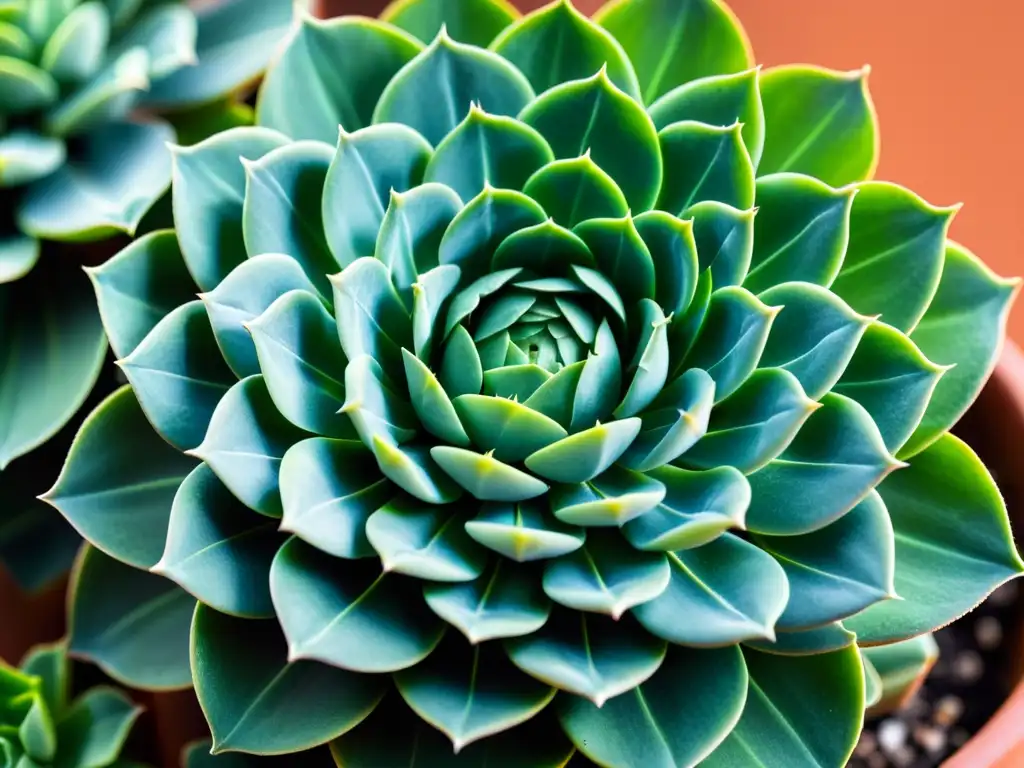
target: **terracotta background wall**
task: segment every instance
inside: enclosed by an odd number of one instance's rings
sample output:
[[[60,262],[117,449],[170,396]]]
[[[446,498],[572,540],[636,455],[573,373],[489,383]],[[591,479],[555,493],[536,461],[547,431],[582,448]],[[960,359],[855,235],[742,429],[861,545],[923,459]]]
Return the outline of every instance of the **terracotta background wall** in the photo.
[[[1024,3],[1010,0],[727,0],[747,28],[758,61],[766,66],[794,62],[810,62],[844,70],[872,64],[870,83],[882,126],[882,158],[877,177],[905,184],[936,205],[965,203],[952,226],[952,236],[973,250],[1002,275],[1024,275],[1024,217],[1019,192],[1024,174],[1021,121],[1024,116],[1024,88],[1021,84],[1019,31],[1024,25]],[[347,12],[375,13],[385,4],[379,0],[328,0]],[[1024,299],[1011,316],[1011,335],[1024,344]],[[575,0],[578,7],[590,13],[601,5],[602,0]],[[543,4],[546,0],[513,0],[523,11]]]

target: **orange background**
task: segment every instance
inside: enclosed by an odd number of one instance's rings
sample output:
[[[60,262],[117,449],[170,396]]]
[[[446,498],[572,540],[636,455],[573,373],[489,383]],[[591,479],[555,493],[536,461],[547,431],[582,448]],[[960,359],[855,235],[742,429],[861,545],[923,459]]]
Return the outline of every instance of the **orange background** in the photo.
[[[1024,177],[1024,154],[1019,123],[1024,114],[1019,58],[1024,43],[1018,35],[1024,24],[1024,3],[1012,0],[727,0],[748,31],[758,62],[766,66],[795,62],[814,63],[838,69],[854,69],[871,63],[870,87],[880,116],[883,150],[877,177],[904,184],[936,205],[965,203],[952,225],[951,234],[1005,276],[1024,274],[1024,221],[1014,191]],[[377,12],[384,4],[378,0],[330,0],[347,12]],[[1024,344],[1024,304],[1022,300],[1011,317],[1011,336]],[[574,0],[581,11],[594,12],[602,0]],[[546,0],[513,0],[523,11],[545,4]]]

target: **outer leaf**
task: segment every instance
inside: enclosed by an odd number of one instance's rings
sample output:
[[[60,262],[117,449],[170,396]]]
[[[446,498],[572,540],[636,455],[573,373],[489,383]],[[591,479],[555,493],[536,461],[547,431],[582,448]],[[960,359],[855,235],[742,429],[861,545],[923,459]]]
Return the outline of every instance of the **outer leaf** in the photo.
[[[705,201],[715,201],[740,209],[752,207],[754,200],[754,169],[741,135],[741,126],[738,122],[726,127],[717,127],[695,122],[679,122],[662,129],[658,135],[661,152],[665,166],[665,175],[657,202],[657,208],[679,215],[694,204]]]
[[[905,443],[919,423],[933,393],[947,371],[926,358],[910,340],[897,330],[881,322],[873,322],[867,329],[843,376],[833,390],[856,401],[868,411],[883,437],[888,450],[894,453]]]
[[[5,94],[4,114],[22,114],[42,109],[56,102],[59,96],[58,84],[48,72],[18,58],[4,55],[0,57],[0,88]]]
[[[168,580],[118,563],[92,547],[86,546],[82,551],[72,575],[69,603],[70,654],[94,662],[114,679],[133,687],[154,690],[187,689],[192,683],[188,657],[188,629],[195,599]]]
[[[334,155],[330,147],[319,142],[295,142],[269,152],[258,161],[245,163],[247,179],[242,221],[246,251],[251,256],[268,253],[288,254],[300,264],[308,277],[323,294],[328,291],[326,276],[336,271],[338,266],[325,239],[322,211],[322,199],[326,174]]]
[[[55,434],[82,405],[99,376],[106,352],[106,339],[87,282],[77,269],[58,260],[36,270],[25,280],[0,285],[0,350],[4,351],[0,369],[0,471],[16,458],[36,448]]]
[[[52,765],[59,766],[74,766],[78,768],[99,768],[113,764],[122,748],[135,721],[142,714],[143,708],[135,705],[125,693],[109,687],[97,687],[89,690],[74,702],[58,726],[57,733],[59,748]]]
[[[375,554],[365,535],[365,523],[369,516],[395,495],[396,489],[380,475],[373,455],[358,441],[311,438],[298,443],[287,451],[281,463],[279,478],[284,513],[280,529],[293,533],[322,551],[340,558],[370,557]]]
[[[257,120],[260,125],[276,129],[298,140],[309,139],[332,143],[336,140],[339,126],[350,133],[369,125],[378,100],[393,76],[422,50],[422,45],[406,34],[372,19],[357,17],[344,17],[322,21],[304,14],[280,58],[270,69],[261,88],[257,105]],[[351,50],[361,51],[357,58],[345,54]]]
[[[817,531],[800,536],[755,536],[755,542],[780,562],[790,584],[790,601],[778,622],[779,629],[789,630],[818,627],[854,614],[875,603],[895,597],[893,582],[895,557],[892,527],[886,507],[877,493],[871,492],[859,505],[835,522]]]
[[[920,424],[900,453],[901,457],[912,456],[940,437],[963,413],[973,401],[990,374],[998,355],[1010,307],[1019,290],[1019,280],[999,280],[975,255],[958,245],[947,243],[944,265],[938,289],[928,309],[911,335],[911,339],[928,358],[939,364],[956,366],[944,374],[936,386]]]
[[[724,128],[742,123],[742,137],[753,166],[757,168],[764,145],[764,116],[759,89],[760,67],[732,74],[710,75],[679,86],[666,93],[649,106],[648,111],[659,131],[678,121],[694,121]]]
[[[396,687],[408,705],[423,719],[451,738],[456,753],[472,742],[502,731],[536,716],[554,697],[555,689],[540,683],[513,667],[503,653],[492,644],[467,648],[464,640],[452,634],[448,641],[424,662],[395,674]]]
[[[702,546],[717,538],[730,528],[743,528],[745,515],[751,496],[750,485],[739,471],[727,465],[700,472],[665,466],[652,471],[648,474],[666,487],[666,496],[658,506],[623,526],[623,535],[636,549],[669,552]]]
[[[545,140],[534,130],[513,118],[490,115],[473,103],[466,118],[439,144],[426,169],[425,181],[445,184],[453,189],[462,200],[472,200],[488,186],[519,191],[533,172],[554,159],[553,155]]]
[[[292,24],[296,6],[301,9],[303,2],[298,5],[269,2],[250,3],[245,0],[228,0],[200,8],[195,11],[197,24],[196,55],[199,65],[180,68],[165,77],[155,80],[145,98],[145,104],[165,109],[208,103],[224,98],[258,78],[278,49]]]
[[[925,634],[908,640],[887,645],[860,649],[865,665],[866,679],[874,671],[880,689],[877,693],[878,699],[872,703],[873,713],[901,707],[917,692],[939,657],[940,649],[932,634]]]
[[[497,559],[481,578],[462,584],[428,583],[424,585],[424,596],[428,605],[435,613],[457,629],[473,644],[498,638],[530,635],[542,627],[550,615],[551,607],[532,572],[504,559]]]
[[[667,588],[671,576],[667,560],[661,553],[648,553],[635,550],[614,531],[590,531],[584,547],[568,555],[548,562],[545,568],[543,583],[544,592],[554,601],[571,609],[606,614],[617,620],[627,610],[656,598]]]
[[[649,635],[634,623],[615,622],[610,619],[565,611],[560,613],[540,630],[527,636],[506,641],[504,645],[511,661],[522,670],[541,681],[590,700],[600,708],[607,700],[633,689],[655,674],[665,657],[666,643]]]
[[[593,76],[560,84],[543,93],[523,110],[518,119],[538,130],[548,142],[557,159],[565,160],[591,154],[594,162],[610,176],[622,191],[632,212],[642,213],[654,207],[663,172],[656,131],[649,116],[632,98],[613,83],[605,66]]]
[[[746,36],[738,21],[725,5],[714,0],[687,0],[681,3],[670,0],[642,0],[638,2],[617,0],[605,4],[594,17],[596,21],[611,32],[627,51],[639,78],[644,103],[649,104],[679,85],[707,76],[743,71],[751,66],[752,56]]]
[[[383,696],[385,688],[381,677],[359,675],[315,662],[286,660],[286,648],[279,629],[273,621],[242,620],[219,614],[199,603],[192,622],[191,651],[197,696],[209,723],[214,742],[213,752],[240,751],[266,755],[297,752],[325,743],[347,731],[366,718]]]
[[[640,100],[640,90],[636,75],[626,53],[615,37],[594,23],[571,3],[559,1],[548,3],[505,29],[491,44],[491,48],[518,67],[527,77],[538,94],[568,81],[586,78],[606,66],[610,79],[633,99]]]
[[[859,502],[892,471],[903,466],[890,455],[877,428],[867,411],[854,401],[841,395],[829,394],[821,401],[822,407],[812,414],[789,447],[780,457],[749,477],[752,489],[752,502],[747,514],[747,525],[752,531],[773,535],[794,535],[816,530],[839,518]]]
[[[66,164],[53,174],[30,187],[20,202],[17,214],[19,229],[40,238],[81,241],[99,239],[122,233],[134,234],[143,216],[166,190],[171,180],[171,161],[165,145],[174,138],[171,128],[162,122],[142,123],[109,123],[102,130],[83,137],[74,162]]]
[[[274,616],[268,584],[270,565],[281,540],[274,523],[254,514],[234,498],[207,465],[200,465],[182,483],[175,496],[164,554],[151,571],[171,579],[207,605],[225,613],[246,618],[260,618]]]
[[[38,677],[40,692],[50,712],[58,716],[66,710],[70,694],[70,662],[68,658],[66,644],[62,642],[46,645],[36,645],[28,652],[20,664],[21,670],[26,674]]]
[[[278,410],[294,425],[307,431],[327,436],[355,437],[353,427],[345,416],[338,413],[344,401],[344,378],[347,361],[338,344],[336,321],[314,294],[297,289],[282,295],[260,316],[248,324],[270,396]]]
[[[652,600],[637,606],[633,612],[642,625],[653,634],[674,643],[702,647],[727,646],[747,639],[774,638],[774,625],[785,608],[789,593],[786,575],[779,565],[759,548],[733,535],[725,534],[704,546],[668,554],[667,563],[670,569],[670,580],[664,591]],[[688,617],[684,623],[679,620],[682,615]]]
[[[172,195],[175,229],[185,261],[194,279],[201,289],[210,291],[247,257],[243,236],[243,203],[246,186],[246,171],[239,158],[255,161],[274,149],[284,146],[288,140],[283,134],[263,128],[242,127],[227,130],[189,147],[174,147]],[[214,184],[208,183],[211,177],[218,181]]]
[[[868,68],[846,73],[803,65],[791,65],[767,69],[761,76],[761,94],[765,112],[766,142],[759,169],[761,175],[790,171],[807,174],[836,187],[870,178],[877,164],[879,145],[877,118],[867,87]]]
[[[591,527],[617,527],[645,513],[656,506],[664,497],[665,489],[662,484],[646,475],[619,467],[613,466],[601,475],[587,482],[575,485],[557,485],[551,496],[552,511],[561,520],[569,524]]]
[[[760,363],[760,367],[779,367],[792,373],[812,400],[817,400],[831,390],[854,358],[866,331],[871,328],[870,319],[858,314],[828,290],[809,283],[790,282],[778,285],[760,294],[759,298],[769,305],[784,307],[773,323]],[[870,353],[863,353],[870,360]]]
[[[195,467],[195,461],[173,449],[153,432],[130,389],[126,385],[104,400],[84,422],[71,447],[64,467],[55,485],[43,498],[58,509],[83,536],[108,555],[137,568],[149,568],[159,560],[163,549],[174,494],[184,478]]]
[[[724,739],[740,717],[746,696],[747,674],[740,650],[735,647],[712,650],[701,650],[672,646],[658,672],[643,684],[610,700],[602,707],[577,697],[561,697],[558,707],[562,726],[581,752],[596,762],[611,765],[641,765],[652,768],[677,768],[682,765],[696,765]]]
[[[59,138],[48,137],[25,131],[14,130],[0,138],[0,187],[11,187],[29,183],[46,176],[59,168],[66,161],[66,147]]]
[[[403,29],[424,42],[434,39],[443,26],[455,40],[484,48],[506,27],[519,17],[519,13],[512,4],[502,0],[394,0],[380,14],[381,19]]]
[[[345,267],[363,256],[371,255],[375,249],[378,235],[392,192],[403,193],[420,183],[432,151],[430,145],[413,129],[397,124],[383,124],[364,128],[350,133],[342,129],[337,141],[337,149],[325,179],[322,206],[322,215],[327,241],[337,262]]]
[[[1004,503],[990,475],[968,446],[955,437],[947,434],[915,457],[911,465],[888,479],[879,489],[891,517],[896,539],[896,591],[904,600],[881,603],[845,622],[863,645],[886,644],[937,629],[972,609],[996,586],[1024,571],[1024,566],[1012,543]]]
[[[844,765],[852,752],[863,725],[864,687],[860,658],[856,648],[851,646],[835,652],[801,656],[786,656],[762,653],[748,648],[742,652],[749,672],[749,688],[743,714],[736,726],[719,748],[702,764],[708,768],[729,768],[754,761],[767,768],[814,768]]]
[[[958,207],[935,208],[907,190],[894,184],[871,182],[859,186],[850,214],[850,239],[842,269],[831,288],[857,310],[866,314],[880,314],[886,323],[909,333],[923,316],[938,287],[945,251],[945,240],[949,225]]]
[[[809,282],[827,287],[834,281],[843,263],[850,237],[850,218],[854,198],[860,187],[853,186],[842,189],[835,189],[812,177],[794,173],[781,173],[759,177],[756,184],[757,215],[754,221],[754,244],[750,270],[742,284],[756,294],[781,283],[793,281]]]
[[[282,506],[278,485],[278,471],[281,460],[287,449],[307,435],[284,419],[275,409],[263,377],[256,375],[238,382],[223,397],[210,420],[209,428],[201,445],[189,452],[206,463],[236,498],[251,509],[270,517],[282,517]]]
[[[445,625],[423,604],[416,581],[381,572],[376,564],[354,564],[322,553],[294,538],[281,548],[271,569],[271,595],[287,640],[290,659],[312,659],[357,672],[373,673],[390,672],[419,663],[436,647],[445,630]]]
[[[101,319],[115,356],[122,358],[130,354],[162,318],[195,295],[196,289],[183,260],[175,231],[163,230],[148,234],[140,238],[99,267],[86,269],[95,291]]]
[[[442,29],[430,45],[392,78],[379,99],[373,114],[373,123],[398,122],[414,128],[435,146],[459,124],[473,100],[490,114],[514,116],[533,99],[533,91],[525,77],[513,66],[496,54],[456,42]],[[439,104],[447,105],[444,110],[437,110]]]
[[[235,379],[224,364],[202,302],[192,301],[177,308],[159,322],[128,357],[118,361],[150,422],[162,437],[181,450],[192,448],[202,441],[215,408]]]

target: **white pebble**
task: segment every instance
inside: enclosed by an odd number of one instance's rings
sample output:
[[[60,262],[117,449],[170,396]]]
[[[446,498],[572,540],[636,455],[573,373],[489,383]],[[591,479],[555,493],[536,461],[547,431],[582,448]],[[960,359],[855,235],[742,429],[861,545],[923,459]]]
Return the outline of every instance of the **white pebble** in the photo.
[[[989,616],[978,618],[974,628],[974,635],[980,649],[986,651],[998,648],[1002,641],[1003,636],[1003,632],[1001,624],[995,617]]]
[[[958,697],[951,695],[945,695],[936,704],[933,719],[936,724],[948,728],[958,721],[962,715],[964,710],[964,705],[962,700]]]
[[[908,729],[906,724],[900,720],[896,719],[888,719],[880,723],[877,732],[878,743],[883,751],[891,755],[905,745],[908,734]]]

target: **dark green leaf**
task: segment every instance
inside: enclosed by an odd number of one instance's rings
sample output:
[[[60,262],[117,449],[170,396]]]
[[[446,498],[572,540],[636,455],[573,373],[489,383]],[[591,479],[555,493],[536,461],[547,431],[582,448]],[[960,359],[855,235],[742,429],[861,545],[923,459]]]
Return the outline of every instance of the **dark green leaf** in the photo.
[[[114,679],[132,687],[157,691],[183,689],[192,685],[188,653],[188,635],[195,599],[169,580],[122,564],[87,545],[81,553],[72,576],[69,596],[70,654],[93,662]]]
[[[711,279],[708,285],[708,290],[741,285],[744,281],[751,263],[755,239],[754,233],[755,209],[742,211],[716,201],[697,202],[684,212],[683,216],[693,219],[693,234],[697,249],[699,272],[707,270]],[[699,296],[700,286],[698,281],[697,292]]]
[[[281,631],[273,620],[243,620],[220,614],[200,603],[196,608],[192,626],[192,662],[195,673],[196,692],[213,736],[213,752],[238,751],[267,755],[299,752],[327,742],[347,731],[366,718],[381,699],[386,689],[384,677],[357,674],[316,662],[288,660]]]
[[[402,349],[409,388],[409,399],[421,423],[426,430],[445,442],[462,447],[469,447],[471,443],[452,401],[432,371],[408,350]]]
[[[988,471],[967,445],[948,434],[914,457],[909,467],[891,475],[878,489],[889,512],[896,538],[896,592],[903,600],[883,602],[843,622],[858,635],[858,642],[865,645],[884,644],[908,638],[942,627],[972,609],[1000,584],[1024,572],[1024,566],[1012,542],[1005,504]]]
[[[257,120],[260,125],[279,130],[296,140],[310,139],[334,143],[340,125],[349,134],[370,125],[374,108],[387,85],[398,71],[422,50],[422,45],[409,36],[374,19],[351,16],[326,20],[304,15],[281,56],[270,69],[260,90],[257,105]],[[353,49],[360,52],[358,57],[347,55]]]
[[[524,187],[524,193],[538,202],[556,223],[569,229],[584,220],[596,218],[621,218],[629,213],[628,203],[612,178],[595,163],[589,152],[575,159],[558,160],[543,167],[531,176]],[[495,265],[509,266],[508,262],[499,262],[496,254]]]
[[[636,228],[652,259],[655,279],[654,298],[667,313],[682,313],[689,305],[694,295],[698,276],[698,257],[692,222],[682,220],[662,211],[649,211],[633,219]]]
[[[161,439],[147,422],[130,388],[126,386],[109,396],[86,418],[71,447],[64,467],[55,485],[43,498],[58,509],[84,537],[108,555],[138,568],[149,568],[159,560],[164,547],[172,502],[177,488],[196,464],[194,460],[179,453]]]
[[[673,123],[659,132],[658,137],[665,166],[665,173],[657,203],[659,209],[679,215],[696,203],[714,201],[740,209],[750,208],[754,201],[754,170],[741,135],[741,126],[738,122],[722,128],[696,122]]]
[[[324,554],[294,537],[280,549],[271,570],[271,591],[278,617],[288,642],[288,655],[291,660],[309,659],[323,662],[342,669],[373,674],[398,670],[420,663],[438,644],[445,630],[445,624],[427,608],[420,593],[418,580],[381,572],[377,563],[355,563]]]
[[[455,40],[484,48],[505,28],[519,17],[519,13],[512,4],[502,0],[394,0],[380,14],[380,19],[406,31],[425,42],[433,40],[443,26]]]
[[[125,693],[111,687],[104,686],[93,688],[87,691],[73,703],[57,727],[58,750],[52,764],[56,768],[100,768],[113,764],[120,752],[136,719],[142,714],[143,708],[134,704]]]
[[[619,219],[590,219],[575,226],[573,232],[582,239],[593,255],[598,269],[614,285],[624,302],[631,305],[643,298],[654,299],[656,288],[656,269],[652,254],[645,243],[632,216]],[[668,280],[685,274],[685,267],[674,266],[658,277]],[[665,227],[665,220],[659,212],[648,212],[646,221],[651,225]],[[673,257],[671,244],[660,255],[662,264]],[[663,228],[658,233],[663,237],[667,234]],[[678,290],[685,290],[685,285],[677,285]]]
[[[757,650],[780,655],[810,655],[830,652],[853,646],[856,641],[856,635],[845,629],[841,623],[836,622],[813,629],[790,632],[780,629],[773,642],[762,640],[747,640],[744,644]]]
[[[57,101],[59,97],[59,88],[57,83],[49,73],[24,60],[0,54],[0,90],[4,95],[4,113],[17,115],[36,111],[46,107]]]

